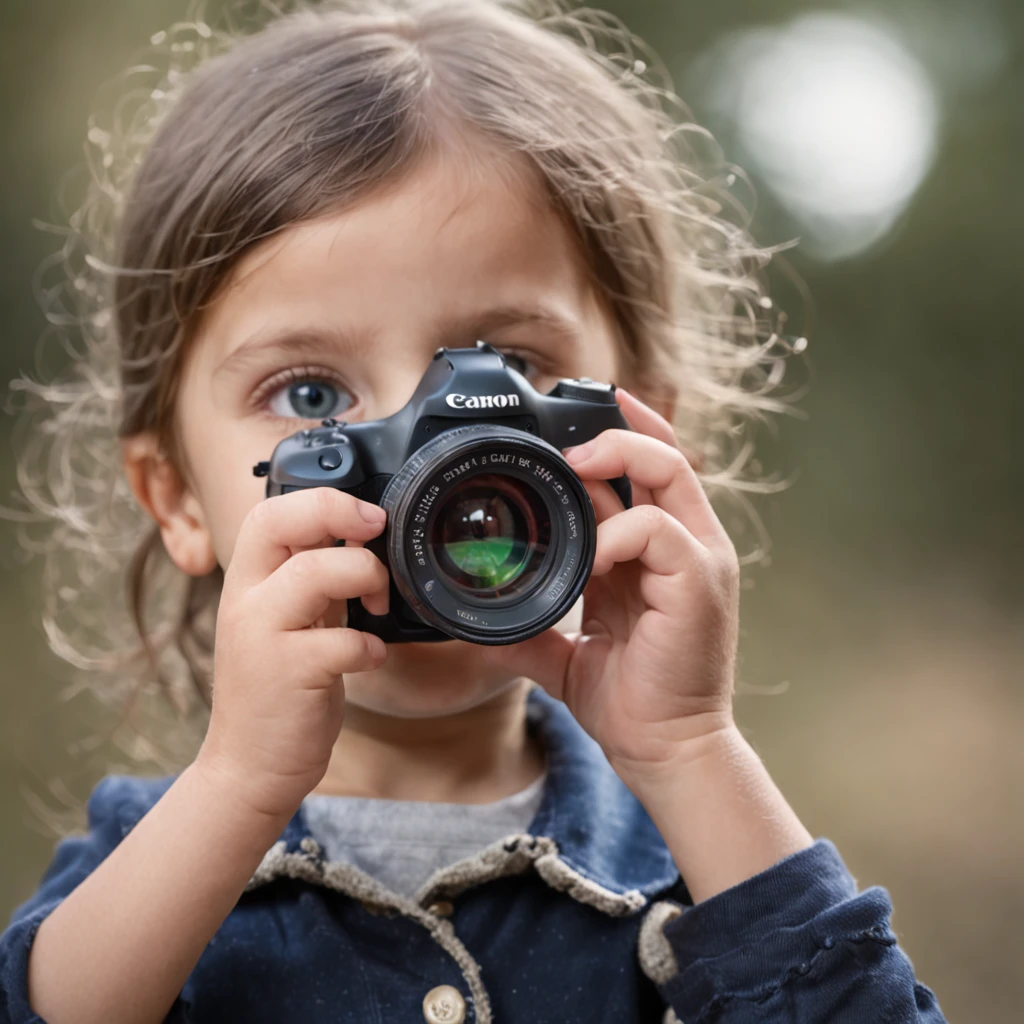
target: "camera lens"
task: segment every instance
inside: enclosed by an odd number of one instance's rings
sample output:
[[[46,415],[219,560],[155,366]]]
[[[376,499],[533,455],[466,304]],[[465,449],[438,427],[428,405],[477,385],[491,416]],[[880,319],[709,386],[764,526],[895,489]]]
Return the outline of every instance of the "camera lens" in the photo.
[[[550,518],[539,494],[515,478],[482,473],[457,486],[434,518],[430,536],[430,555],[448,582],[476,597],[493,598],[523,590],[535,577],[550,543]]]
[[[547,629],[565,615],[581,593],[592,570],[597,523],[587,490],[557,449],[532,434],[505,426],[475,423],[448,429],[418,448],[388,484],[379,502],[388,514],[386,547],[393,584],[412,611],[424,622],[453,637],[483,644],[506,644],[522,641]]]

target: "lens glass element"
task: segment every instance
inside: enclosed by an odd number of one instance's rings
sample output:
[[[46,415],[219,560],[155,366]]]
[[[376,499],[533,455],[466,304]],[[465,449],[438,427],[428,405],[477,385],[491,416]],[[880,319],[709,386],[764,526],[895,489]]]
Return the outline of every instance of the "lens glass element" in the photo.
[[[535,576],[550,543],[550,519],[541,496],[525,482],[509,476],[483,474],[468,478],[451,492],[434,518],[429,532],[431,556],[447,580],[477,598],[497,598],[523,592]]]
[[[403,602],[394,613],[412,624],[423,623],[454,639],[492,645],[517,643],[539,634],[561,619],[581,595],[593,567],[597,526],[593,507],[585,486],[553,446],[536,435],[537,425],[526,420],[526,430],[507,423],[471,422],[449,427],[430,437],[437,424],[426,417],[419,434],[420,444],[386,484],[379,503],[389,516],[385,540],[390,577]]]

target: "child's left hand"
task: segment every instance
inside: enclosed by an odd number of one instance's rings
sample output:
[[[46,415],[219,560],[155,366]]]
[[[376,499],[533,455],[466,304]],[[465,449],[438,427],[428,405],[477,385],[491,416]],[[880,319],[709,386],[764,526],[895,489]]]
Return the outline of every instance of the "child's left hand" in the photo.
[[[632,431],[610,429],[565,454],[591,495],[599,522],[594,570],[584,592],[582,633],[565,635],[552,628],[528,641],[498,650],[521,672],[564,701],[581,725],[601,746],[613,768],[626,780],[642,778],[690,754],[687,741],[733,726],[732,699],[738,630],[739,566],[735,547],[713,510],[668,421],[620,387],[616,393]],[[625,511],[606,482],[625,473],[632,483],[633,507]]]

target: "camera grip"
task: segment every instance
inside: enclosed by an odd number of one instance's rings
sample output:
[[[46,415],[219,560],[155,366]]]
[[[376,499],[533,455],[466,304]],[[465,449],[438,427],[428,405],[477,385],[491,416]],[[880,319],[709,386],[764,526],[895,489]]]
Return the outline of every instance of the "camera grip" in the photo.
[[[627,476],[624,475],[612,480],[607,481],[622,502],[625,509],[632,508],[632,491],[631,484]]]

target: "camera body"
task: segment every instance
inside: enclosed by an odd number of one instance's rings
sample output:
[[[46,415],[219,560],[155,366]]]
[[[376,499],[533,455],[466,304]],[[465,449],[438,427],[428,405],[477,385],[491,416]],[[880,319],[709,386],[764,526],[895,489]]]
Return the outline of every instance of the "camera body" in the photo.
[[[408,403],[388,418],[351,424],[330,419],[281,441],[269,461],[253,468],[257,476],[267,475],[267,497],[311,487],[330,486],[384,507],[389,517],[383,534],[366,544],[389,568],[391,583],[389,614],[372,616],[356,598],[348,602],[348,625],[375,634],[388,643],[458,639],[487,644],[517,643],[550,627],[570,609],[590,577],[596,541],[596,519],[588,493],[561,454],[561,448],[583,443],[608,428],[629,429],[614,397],[615,385],[563,378],[546,394],[540,393],[489,344],[479,340],[474,348],[439,348]],[[609,482],[626,508],[632,503],[629,480],[625,476]]]

